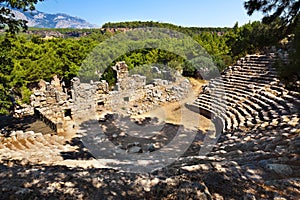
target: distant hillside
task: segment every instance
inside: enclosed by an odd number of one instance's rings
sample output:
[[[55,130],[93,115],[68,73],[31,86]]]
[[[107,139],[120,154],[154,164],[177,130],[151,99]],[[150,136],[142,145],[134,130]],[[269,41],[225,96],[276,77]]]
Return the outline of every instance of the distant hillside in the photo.
[[[73,17],[66,14],[60,14],[62,13],[54,14],[50,14],[38,11],[26,12],[22,12],[18,10],[12,10],[15,15],[17,19],[20,19],[28,21],[28,26],[30,27],[45,28],[96,28],[97,26],[90,23],[82,19],[77,17]]]
[[[178,26],[173,24],[167,23],[148,21],[142,22],[144,21],[130,21],[128,22],[108,22],[103,25],[102,24],[102,28],[111,29],[131,29],[145,27],[153,27],[166,28],[175,30],[187,33],[197,34],[203,32],[210,32],[219,33],[221,34],[230,30],[232,29],[228,27],[186,27]]]

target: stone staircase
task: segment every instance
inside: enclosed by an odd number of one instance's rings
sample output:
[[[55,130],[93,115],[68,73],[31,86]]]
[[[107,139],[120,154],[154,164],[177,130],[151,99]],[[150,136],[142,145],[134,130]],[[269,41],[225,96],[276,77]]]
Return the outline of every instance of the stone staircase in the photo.
[[[239,60],[236,65],[230,67],[222,73],[221,77],[211,80],[193,103],[186,106],[192,110],[212,119],[220,133],[211,150],[204,156],[195,156],[191,154],[181,157],[170,165],[150,173],[131,173],[101,166],[95,159],[91,160],[81,153],[85,148],[79,141],[83,138],[71,141],[55,134],[42,134],[31,131],[14,131],[8,137],[0,135],[0,196],[6,199],[12,198],[21,199],[48,198],[52,195],[58,198],[77,199],[93,199],[107,196],[112,199],[189,199],[300,199],[300,93],[286,90],[277,79],[276,71],[272,66],[272,57],[266,56],[251,55]],[[99,122],[94,120],[82,124],[83,128],[88,130],[89,134],[99,131]],[[104,151],[102,146],[101,156],[105,153],[111,154],[114,152]],[[205,141],[200,141],[200,149],[205,145]],[[115,136],[115,131],[111,131],[111,138]],[[199,147],[196,140],[194,147]],[[200,150],[195,148],[197,154]]]
[[[299,93],[286,90],[283,88],[277,77],[276,71],[272,66],[273,58],[270,56],[249,55],[239,60],[236,65],[230,67],[222,73],[221,77],[211,80],[204,90],[192,104],[188,104],[187,107],[203,114],[214,121],[219,121],[222,132],[231,131],[238,129],[244,129],[248,130],[257,127],[266,122],[270,122],[274,119],[280,118],[280,116],[296,114],[300,104]]]
[[[76,147],[69,145],[65,137],[53,134],[43,134],[39,132],[37,134],[33,131],[12,131],[9,137],[0,136],[0,156],[1,154],[0,160],[7,159],[25,160],[34,163],[52,163],[63,160],[62,153],[67,152],[76,151]]]
[[[236,171],[244,179],[250,180],[255,184],[259,185],[262,183],[267,187],[275,191],[284,191],[282,195],[294,199],[295,195],[299,197],[300,193],[298,189],[300,180],[300,94],[292,91],[286,90],[277,78],[275,69],[272,66],[273,58],[269,56],[250,55],[238,61],[236,65],[230,67],[218,78],[212,79],[199,95],[193,103],[186,106],[194,111],[198,112],[212,119],[219,131],[217,141],[211,152],[208,153],[205,158],[196,162],[201,163],[208,159],[219,160],[223,167],[219,167],[218,170],[223,171]],[[183,164],[187,166],[190,164]]]

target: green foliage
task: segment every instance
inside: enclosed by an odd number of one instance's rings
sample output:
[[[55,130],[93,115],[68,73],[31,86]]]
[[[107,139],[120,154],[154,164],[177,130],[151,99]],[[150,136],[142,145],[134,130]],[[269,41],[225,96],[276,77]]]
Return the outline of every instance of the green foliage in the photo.
[[[120,28],[126,28],[130,29],[137,28],[151,27],[164,28],[178,31],[187,34],[191,35],[198,34],[202,32],[218,33],[222,33],[226,32],[232,28],[224,27],[187,27],[177,26],[173,24],[149,21],[144,22],[140,21],[131,21],[129,22],[117,22],[113,23],[109,22],[102,25],[102,28],[111,28],[115,29]]]
[[[113,70],[111,66],[109,66],[104,72],[101,77],[101,80],[106,80],[109,86],[114,86],[116,83],[117,79],[116,79],[117,77],[116,72]]]
[[[0,3],[0,30],[6,28],[7,32],[12,33],[14,34],[18,32],[22,29],[27,29],[26,21],[24,20],[19,19],[15,19],[15,16],[11,10],[11,8],[15,9],[19,9],[24,11],[31,10],[31,11],[35,9],[35,4],[40,1],[44,1],[42,0],[1,0]]]
[[[9,112],[10,107],[12,106],[12,102],[10,101],[9,94],[8,86],[6,85],[7,81],[5,77],[3,77],[3,74],[0,74],[0,115],[3,114],[8,114]]]
[[[215,65],[221,71],[239,57],[246,54],[261,51],[266,47],[276,43],[278,33],[273,30],[274,25],[269,26],[258,22],[249,23],[240,27],[236,25],[232,29],[228,28],[221,29],[217,28],[186,28],[168,24],[162,24],[154,22],[126,22],[124,23],[107,24],[103,27],[129,27],[133,28],[145,26],[145,25],[175,30],[179,30],[186,36],[188,34],[190,39],[184,39],[179,33],[176,37],[172,38],[166,33],[129,32],[128,39],[121,34],[115,34],[101,30],[80,30],[54,29],[65,34],[77,31],[84,36],[76,38],[71,37],[52,39],[44,39],[37,35],[20,34],[11,38],[9,34],[0,35],[0,95],[1,99],[0,104],[0,113],[6,112],[10,108],[12,104],[9,97],[9,90],[13,89],[23,102],[29,102],[30,91],[28,90],[27,85],[35,83],[42,79],[49,81],[54,75],[58,75],[68,85],[73,77],[83,73],[86,79],[81,81],[98,80],[99,76],[94,72],[103,73],[102,78],[108,81],[109,85],[112,86],[116,83],[116,77],[115,73],[111,68],[117,61],[125,61],[128,66],[130,71],[147,74],[147,77],[158,78],[160,76],[153,75],[150,66],[165,66],[182,72],[184,76],[199,76],[199,69],[205,69],[207,74],[212,74],[215,72],[209,70],[215,69]],[[123,42],[115,44],[108,39],[116,37]],[[41,29],[30,29],[30,31],[38,31]],[[88,34],[83,34],[87,31]]]
[[[283,80],[286,84],[289,89],[294,89],[298,88],[293,86],[295,83],[300,80],[300,24],[299,24],[295,31],[295,34],[293,39],[291,43],[291,47],[289,48],[288,53],[289,53],[288,60],[282,60],[278,59],[276,63],[276,66],[278,70],[281,80]]]
[[[98,44],[98,41],[84,37],[78,40],[74,39],[56,39],[46,40],[34,35],[32,36],[19,35],[15,37],[9,37],[8,35],[0,36],[0,61],[0,72],[1,82],[0,89],[1,101],[0,105],[2,113],[11,106],[8,89],[14,89],[23,102],[29,103],[30,92],[26,86],[31,83],[35,83],[42,79],[49,81],[55,74],[64,79],[67,85],[71,79],[77,74],[82,62],[90,51]]]
[[[250,23],[248,23],[240,27],[239,27],[237,22],[232,30],[226,33],[223,37],[227,38],[226,42],[230,50],[230,54],[234,61],[247,54],[251,54],[264,52],[265,49],[274,45],[277,45],[281,37],[282,39],[282,34],[277,30],[278,22],[274,22],[268,25],[262,23],[257,21]]]
[[[289,57],[288,64],[279,60],[276,64],[280,75],[281,79],[289,85],[293,85],[299,79],[300,69],[299,70],[300,62],[300,16],[299,12],[300,6],[300,0],[278,0],[274,1],[256,0],[247,0],[244,5],[247,10],[249,15],[251,15],[256,11],[261,11],[264,15],[263,22],[268,25],[272,27],[273,32],[273,36],[277,34],[279,39],[283,39],[289,37],[289,33],[295,36],[291,46],[288,48],[289,53]]]
[[[244,3],[244,5],[247,10],[248,15],[252,15],[255,11],[261,11],[265,15],[263,19],[263,23],[269,24],[275,21],[279,18],[280,18],[283,23],[280,29],[287,34],[292,33],[294,29],[297,25],[299,22],[299,17],[300,1],[298,0],[278,0],[274,1],[258,0],[249,0]]]

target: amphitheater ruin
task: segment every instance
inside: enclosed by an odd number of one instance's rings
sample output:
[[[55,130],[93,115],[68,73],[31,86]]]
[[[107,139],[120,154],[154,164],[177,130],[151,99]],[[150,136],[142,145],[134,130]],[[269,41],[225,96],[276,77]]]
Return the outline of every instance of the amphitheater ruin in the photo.
[[[39,129],[35,129],[28,125],[15,130],[4,124],[0,138],[1,184],[0,195],[5,199],[33,199],[40,196],[46,198],[52,196],[59,198],[93,199],[105,196],[109,199],[161,199],[296,199],[300,199],[300,93],[287,90],[277,77],[277,72],[273,65],[275,57],[272,53],[267,55],[249,55],[241,59],[234,65],[229,67],[218,77],[211,80],[202,86],[197,98],[182,105],[192,113],[203,116],[213,122],[215,131],[220,134],[214,135],[215,141],[205,156],[197,153],[203,149],[210,130],[199,131],[191,145],[183,155],[172,163],[148,173],[134,173],[102,165],[97,161],[97,157],[86,148],[78,135],[82,133],[97,131],[88,127],[101,123],[106,129],[105,137],[121,148],[114,150],[136,155],[145,153],[150,156],[172,140],[173,134],[168,133],[179,129],[186,124],[165,124],[162,138],[135,141],[125,133],[116,128],[113,111],[121,112],[125,116],[132,116],[144,114],[152,110],[157,106],[179,101],[188,97],[192,89],[192,84],[185,78],[165,72],[167,79],[156,79],[150,84],[146,84],[145,76],[129,74],[125,63],[118,63],[114,69],[117,75],[117,83],[113,92],[105,81],[86,83],[81,83],[79,79],[73,79],[71,89],[64,89],[57,77],[50,83],[41,81],[31,100],[31,111],[35,116],[32,124],[39,124]],[[137,120],[138,124],[157,123],[152,119],[146,118]],[[115,152],[104,150],[98,152],[110,154]],[[161,145],[156,146],[157,140]],[[14,187],[9,183],[14,182]]]

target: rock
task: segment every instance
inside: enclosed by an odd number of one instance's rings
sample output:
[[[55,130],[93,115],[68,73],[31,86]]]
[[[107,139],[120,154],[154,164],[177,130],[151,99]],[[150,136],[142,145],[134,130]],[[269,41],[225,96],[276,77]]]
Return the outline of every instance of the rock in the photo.
[[[124,154],[125,152],[125,150],[121,149],[121,146],[116,146],[114,150],[116,152],[114,153],[120,154]]]
[[[288,165],[282,164],[267,164],[266,166],[267,170],[269,170],[281,175],[288,176],[286,175],[291,175],[293,172],[292,168]]]
[[[272,164],[272,161],[270,160],[260,160],[258,163],[259,166],[263,168],[266,168],[268,164]]]
[[[267,151],[274,151],[276,147],[276,145],[274,144],[267,144],[264,150]]]
[[[17,135],[21,135],[25,133],[24,132],[20,130],[19,130],[15,132],[16,137]],[[12,135],[12,134],[11,133],[11,135]]]
[[[128,153],[142,153],[143,152],[141,147],[137,146],[133,146],[128,149],[127,150]]]
[[[242,199],[247,200],[256,200],[256,197],[252,194],[249,193],[243,196],[245,197]]]
[[[28,194],[31,193],[32,190],[31,190],[27,188],[22,188],[20,189],[14,193],[19,196],[23,196]]]
[[[35,134],[35,132],[33,131],[27,131],[24,133],[28,136],[34,136]]]
[[[153,143],[149,144],[148,145],[147,149],[150,153],[151,152],[155,151],[155,148]]]
[[[286,198],[282,197],[274,197],[274,200],[286,200]]]
[[[239,156],[243,154],[244,153],[240,150],[233,150],[235,151],[231,151],[227,153],[227,155],[232,156]]]
[[[158,67],[154,66],[152,68],[151,66],[152,73],[156,73],[161,74],[161,72]]]

